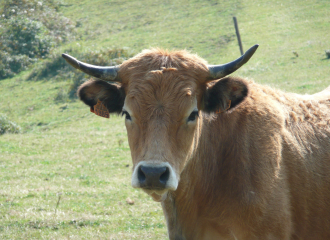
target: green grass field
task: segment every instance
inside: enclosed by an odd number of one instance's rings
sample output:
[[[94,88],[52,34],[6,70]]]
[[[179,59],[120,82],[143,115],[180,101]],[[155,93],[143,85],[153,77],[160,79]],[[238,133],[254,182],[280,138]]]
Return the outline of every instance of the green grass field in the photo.
[[[27,81],[28,70],[13,78],[0,81],[0,111],[22,127],[22,133],[0,135],[0,239],[167,239],[166,226],[160,205],[141,191],[133,189],[130,185],[131,167],[131,158],[123,118],[114,115],[109,120],[95,116],[80,102],[75,100],[55,101],[58,92],[69,87],[70,79],[49,79],[41,81]],[[203,57],[211,64],[223,63],[238,58],[239,52],[232,17],[237,16],[244,50],[258,42],[261,46],[250,62],[234,74],[252,79],[257,82],[297,93],[314,93],[330,85],[330,59],[326,59],[325,50],[330,49],[330,2],[326,0],[269,0],[258,0],[188,1],[156,0],[150,1],[68,0],[62,3],[60,10],[64,15],[78,22],[77,32],[80,37],[56,50],[61,51],[70,48],[92,51],[106,47],[127,47],[133,53],[137,53],[143,49],[151,47],[159,47],[171,49],[187,49]],[[134,201],[133,205],[127,204],[127,198]],[[297,58],[293,51],[299,54]]]

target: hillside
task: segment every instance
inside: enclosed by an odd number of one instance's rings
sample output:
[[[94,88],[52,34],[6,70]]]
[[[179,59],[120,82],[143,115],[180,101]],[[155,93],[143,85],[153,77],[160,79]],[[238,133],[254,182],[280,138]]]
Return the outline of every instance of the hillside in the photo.
[[[154,202],[141,191],[133,189],[130,185],[131,160],[124,123],[120,116],[112,116],[110,120],[95,116],[80,102],[71,98],[56,99],[62,92],[66,93],[72,80],[62,77],[37,80],[26,80],[31,69],[11,78],[0,81],[0,111],[23,128],[21,134],[0,134],[0,180],[2,184],[0,191],[0,239],[7,239],[152,239],[166,239],[166,226],[160,205]],[[77,38],[52,51],[56,54],[72,49],[83,52],[92,52],[106,48],[127,48],[132,55],[146,48],[157,47],[172,49],[186,49],[203,57],[211,64],[228,62],[239,56],[232,16],[237,17],[243,43],[245,50],[256,43],[260,44],[258,51],[248,64],[234,74],[253,79],[257,82],[297,93],[314,93],[330,85],[330,59],[326,59],[324,51],[330,48],[329,30],[330,26],[330,1],[323,0],[310,1],[306,0],[268,1],[229,0],[187,1],[158,0],[148,1],[69,0],[62,3],[59,10],[66,17],[76,22]],[[127,203],[127,197],[134,201],[133,206]]]

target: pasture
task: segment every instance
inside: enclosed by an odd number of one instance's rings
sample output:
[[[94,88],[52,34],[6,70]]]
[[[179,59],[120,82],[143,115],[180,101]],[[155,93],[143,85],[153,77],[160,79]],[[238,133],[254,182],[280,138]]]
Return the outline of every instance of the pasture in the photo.
[[[77,100],[54,101],[60,90],[66,90],[70,83],[69,79],[50,79],[39,81],[26,81],[30,69],[12,78],[0,81],[0,111],[22,127],[22,133],[0,135],[0,239],[166,239],[166,227],[161,207],[144,193],[131,187],[131,160],[123,118],[119,116],[111,116],[110,120],[98,117],[89,112],[89,108]],[[327,59],[324,51],[330,48],[329,32],[330,26],[330,2],[326,0],[310,1],[306,0],[272,1],[251,1],[247,0],[221,1],[156,1],[108,1],[104,0],[86,1],[71,0],[62,3],[60,10],[65,16],[77,21],[78,39],[53,51],[58,54],[71,47],[83,51],[92,51],[106,47],[127,47],[133,54],[150,47],[159,47],[173,49],[187,49],[206,59],[211,65],[231,61],[239,56],[239,52],[231,16],[237,17],[245,51],[256,42],[261,45],[251,61],[234,74],[281,89],[298,93],[314,93],[330,85],[330,59]]]

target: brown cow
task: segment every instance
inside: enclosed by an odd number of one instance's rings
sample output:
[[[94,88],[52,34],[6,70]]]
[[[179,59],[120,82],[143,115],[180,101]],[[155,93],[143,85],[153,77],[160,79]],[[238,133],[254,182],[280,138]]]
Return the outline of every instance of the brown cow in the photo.
[[[279,91],[236,77],[225,77],[248,61],[258,47],[254,46],[242,57],[230,63],[216,66],[208,66],[204,60],[185,51],[168,52],[158,49],[146,50],[116,67],[98,67],[83,63],[65,54],[63,56],[71,65],[91,75],[113,83],[100,80],[86,82],[79,88],[78,95],[93,111],[97,102],[101,101],[110,113],[124,113],[133,163],[132,187],[141,188],[155,200],[161,202],[166,220],[170,239],[302,239],[330,239],[330,88],[314,95],[304,96]]]

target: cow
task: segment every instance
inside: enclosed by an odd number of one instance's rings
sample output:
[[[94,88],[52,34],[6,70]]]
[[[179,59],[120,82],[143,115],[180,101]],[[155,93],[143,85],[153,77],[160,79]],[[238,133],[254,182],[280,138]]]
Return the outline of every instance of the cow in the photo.
[[[169,51],[156,48],[145,50],[118,66],[102,67],[81,62],[66,54],[62,55],[70,65],[98,79],[84,82],[78,90],[79,98],[95,112],[99,109],[98,104],[109,114],[123,114],[133,163],[132,184],[133,188],[140,188],[161,204],[167,224],[169,240],[229,239],[236,240],[249,239],[330,239],[330,88],[313,95],[300,95],[277,90],[230,74],[239,68],[249,60],[259,46],[255,45],[239,58],[229,63],[218,65],[208,65],[206,61],[194,54],[184,51]]]

